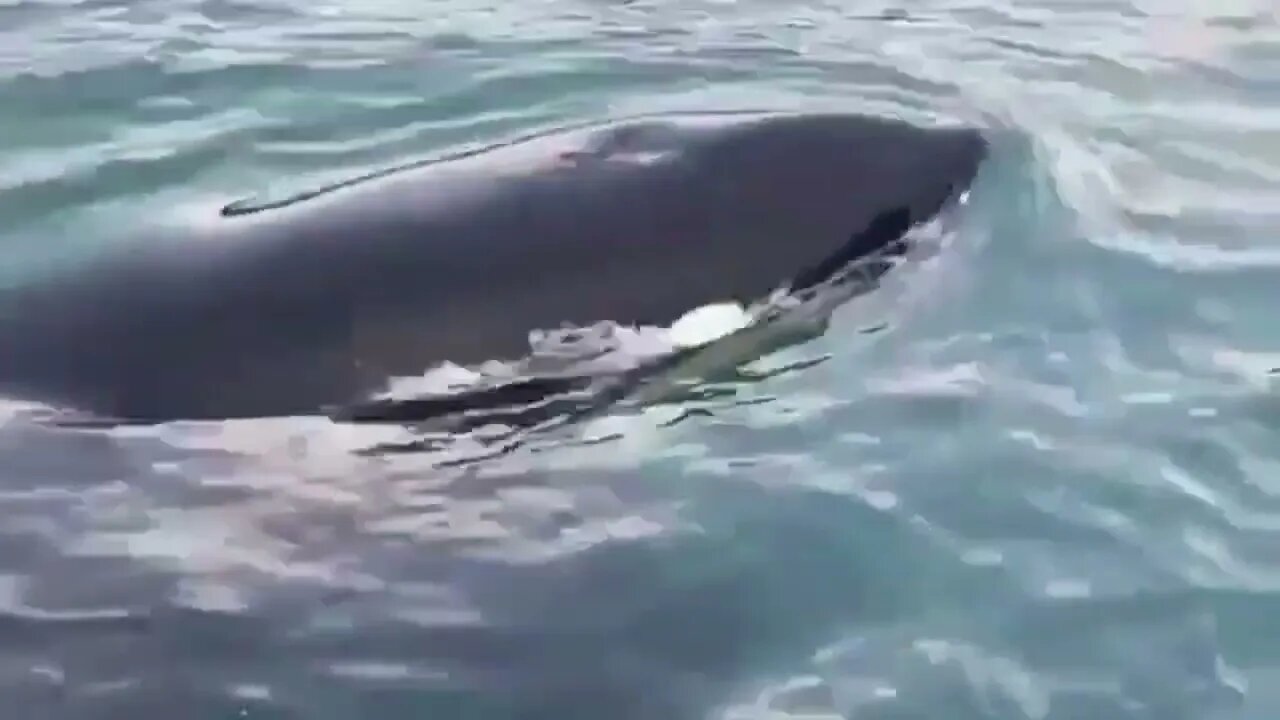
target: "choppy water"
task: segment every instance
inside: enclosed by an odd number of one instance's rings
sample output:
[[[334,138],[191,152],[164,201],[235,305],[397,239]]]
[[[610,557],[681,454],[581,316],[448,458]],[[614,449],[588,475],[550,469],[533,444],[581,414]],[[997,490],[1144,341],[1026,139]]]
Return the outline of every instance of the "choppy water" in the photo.
[[[300,420],[73,436],[38,428],[10,409],[0,430],[0,694],[4,718],[788,718],[1259,718],[1280,717],[1280,404],[1270,370],[1280,364],[1280,29],[1272,0],[1027,0],[884,3],[570,0],[303,3],[297,0],[8,0],[0,3],[0,279],[7,281],[107,247],[132,218],[309,185],[517,130],[624,112],[752,106],[852,108],[907,117],[977,119],[1005,128],[962,234],[933,265],[839,314],[831,332],[768,363],[829,356],[823,364],[742,387],[736,400],[706,401],[679,423],[660,413],[593,429],[605,442],[518,452],[483,463],[436,470],[421,458],[355,458],[340,430]],[[889,327],[871,336],[854,332],[873,315]]]

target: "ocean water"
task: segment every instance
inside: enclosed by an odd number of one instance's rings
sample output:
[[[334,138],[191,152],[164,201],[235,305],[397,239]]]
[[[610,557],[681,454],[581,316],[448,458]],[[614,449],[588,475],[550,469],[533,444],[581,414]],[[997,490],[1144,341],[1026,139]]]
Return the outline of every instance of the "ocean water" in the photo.
[[[431,453],[371,458],[350,451],[369,439],[337,425],[298,419],[93,432],[52,431],[14,403],[0,409],[0,700],[5,720],[307,718],[781,720],[1280,718],[1280,282],[1280,6],[1272,0],[926,0],[912,3],[737,0],[528,0],[501,4],[468,0],[0,0],[0,284],[109,250],[139,217],[201,211],[249,195],[270,196],[533,128],[638,112],[755,107],[849,109],[916,119],[979,122],[993,128],[995,147],[956,237],[930,262],[900,269],[881,291],[841,308],[825,335],[760,360],[777,373],[694,400],[588,424],[570,439],[486,456],[481,441],[449,451],[468,461],[444,465]]]

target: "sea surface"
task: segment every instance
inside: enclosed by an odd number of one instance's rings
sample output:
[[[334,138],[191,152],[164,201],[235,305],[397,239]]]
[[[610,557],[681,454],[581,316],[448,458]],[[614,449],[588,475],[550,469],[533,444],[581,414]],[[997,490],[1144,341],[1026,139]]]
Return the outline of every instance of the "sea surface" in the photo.
[[[954,239],[930,261],[901,268],[883,290],[840,308],[826,334],[759,360],[760,376],[693,400],[585,423],[571,439],[484,456],[484,437],[453,447],[450,464],[430,452],[370,458],[352,429],[305,418],[73,432],[42,426],[29,406],[0,408],[0,716],[7,720],[431,719],[598,720],[1280,719],[1280,84],[1280,6],[1273,0],[925,0],[910,3],[752,0],[0,0],[0,284],[16,283],[112,249],[142,217],[206,213],[235,198],[277,196],[435,153],[589,119],[671,110],[839,109],[992,127],[993,151]]]

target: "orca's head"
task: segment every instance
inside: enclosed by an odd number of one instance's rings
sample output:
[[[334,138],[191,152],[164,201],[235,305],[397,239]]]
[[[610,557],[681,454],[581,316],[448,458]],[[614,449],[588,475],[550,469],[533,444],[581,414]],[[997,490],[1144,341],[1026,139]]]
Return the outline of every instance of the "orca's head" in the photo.
[[[785,274],[796,288],[820,282],[857,259],[901,248],[905,231],[948,212],[970,188],[989,149],[981,131],[966,127],[923,127],[892,119],[835,113],[831,114],[764,115],[726,125],[701,135],[688,151],[701,187],[712,189],[699,197],[712,224],[712,235],[731,245],[744,281],[763,282],[762,273]]]

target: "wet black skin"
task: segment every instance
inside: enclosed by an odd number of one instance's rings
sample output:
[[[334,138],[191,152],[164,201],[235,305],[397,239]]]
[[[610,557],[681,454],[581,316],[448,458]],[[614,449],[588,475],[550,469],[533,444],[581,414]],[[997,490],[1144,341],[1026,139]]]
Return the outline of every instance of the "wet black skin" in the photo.
[[[988,150],[982,134],[973,128],[933,128],[853,114],[726,113],[643,117],[548,132],[383,173],[271,207],[233,206],[207,221],[183,226],[144,223],[116,254],[0,293],[0,394],[127,422],[315,414],[337,407],[357,407],[392,376],[414,376],[446,360],[464,365],[525,355],[529,330],[610,321],[626,324],[666,324],[698,305],[731,299],[750,303],[782,285],[812,286],[854,259],[895,250],[908,226],[929,220],[971,184]]]

